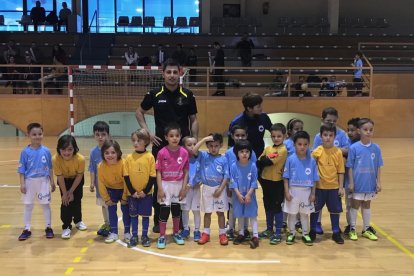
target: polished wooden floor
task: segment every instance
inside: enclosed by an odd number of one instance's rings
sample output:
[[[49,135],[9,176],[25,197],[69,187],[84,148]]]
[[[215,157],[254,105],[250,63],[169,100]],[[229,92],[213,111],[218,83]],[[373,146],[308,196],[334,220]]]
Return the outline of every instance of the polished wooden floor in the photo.
[[[128,249],[120,243],[104,244],[103,240],[96,236],[96,230],[101,222],[101,215],[99,207],[95,205],[95,197],[86,186],[84,190],[83,209],[84,221],[90,229],[83,232],[73,231],[71,240],[60,240],[61,226],[59,215],[60,200],[57,190],[52,196],[52,222],[56,238],[48,241],[44,236],[43,216],[39,205],[35,206],[32,221],[32,237],[26,241],[20,242],[16,240],[22,229],[23,219],[23,206],[21,202],[16,169],[20,151],[29,141],[25,138],[0,138],[0,275],[143,275],[241,275],[275,275],[279,273],[286,275],[294,275],[314,273],[321,275],[333,274],[340,275],[355,273],[362,275],[414,275],[414,207],[413,203],[414,193],[414,139],[376,139],[382,148],[385,166],[382,175],[383,190],[372,204],[372,218],[379,233],[379,241],[373,242],[361,237],[356,243],[346,240],[344,245],[337,245],[330,238],[329,219],[325,210],[323,221],[326,234],[319,236],[313,247],[307,247],[299,240],[296,244],[289,246],[283,243],[275,246],[270,246],[266,240],[262,241],[259,248],[252,250],[246,245],[230,245],[223,247],[218,244],[216,219],[213,223],[212,242],[200,247],[190,239],[183,247],[168,242],[166,250],[157,250],[154,242],[149,249],[139,246],[134,249]],[[79,139],[80,152],[88,157],[89,150],[94,144],[93,139]],[[260,199],[259,206],[259,225],[262,230],[265,224],[262,204]],[[44,143],[54,151],[57,138],[46,138]],[[121,143],[124,153],[130,152],[131,148],[129,141],[125,138]],[[341,216],[341,225],[344,225],[345,217]],[[157,235],[151,234],[151,238],[155,239]],[[258,189],[259,199],[262,193]],[[361,226],[361,217],[357,223]]]

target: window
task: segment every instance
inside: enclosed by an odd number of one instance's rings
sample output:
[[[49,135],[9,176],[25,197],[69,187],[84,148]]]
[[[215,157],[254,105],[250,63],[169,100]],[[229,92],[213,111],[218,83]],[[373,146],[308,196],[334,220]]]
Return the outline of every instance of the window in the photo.
[[[143,0],[132,0],[134,1],[126,0],[118,0],[116,1],[117,20],[118,21],[119,16],[128,16],[131,23],[131,21],[133,16],[141,16],[143,19]],[[137,31],[142,32],[142,28],[137,29],[135,26],[135,29],[131,28],[127,28],[126,31]],[[118,26],[117,31],[120,31],[124,29],[119,27]]]
[[[171,16],[171,1],[167,0],[147,0],[145,1],[144,14],[146,16],[154,16],[155,18],[155,25],[157,28],[153,31],[158,32],[170,32],[170,28],[162,28],[163,24],[164,17],[169,16]],[[182,1],[180,0],[175,0],[178,1]]]
[[[175,20],[179,17],[186,17],[187,19],[187,24],[189,24],[190,18],[191,17],[199,17],[199,1],[197,0],[177,0],[173,1],[173,16]],[[189,32],[189,29],[180,29],[175,32]],[[198,28],[196,28],[195,32],[197,33],[199,32]]]

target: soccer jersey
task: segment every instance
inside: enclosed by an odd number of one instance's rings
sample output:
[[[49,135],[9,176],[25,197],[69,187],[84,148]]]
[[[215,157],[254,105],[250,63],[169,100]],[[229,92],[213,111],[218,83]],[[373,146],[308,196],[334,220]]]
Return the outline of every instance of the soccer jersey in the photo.
[[[156,165],[156,169],[161,172],[162,180],[167,181],[178,181],[183,180],[184,176],[184,170],[189,170],[189,155],[186,149],[180,146],[177,150],[173,151],[166,146],[159,151],[157,157]]]
[[[195,158],[190,158],[189,161],[189,170],[188,183],[190,186],[194,186],[200,183],[200,178],[199,174],[200,166],[199,161]]]
[[[354,193],[371,193],[376,192],[377,179],[378,175],[378,168],[383,166],[383,161],[381,151],[378,145],[376,144],[363,145],[360,141],[352,145],[349,150],[347,162],[346,166],[352,169],[352,174],[354,182]]]
[[[95,185],[97,182],[97,170],[98,164],[102,161],[101,150],[98,145],[91,149],[90,156],[90,158],[88,170],[90,173],[94,173],[95,175]]]
[[[354,70],[354,78],[356,78],[361,79],[362,77],[362,68],[359,68],[363,66],[363,63],[361,59],[359,58],[354,61],[354,63],[355,67],[359,67],[358,68]]]
[[[284,168],[283,177],[284,178],[289,180],[289,186],[304,187],[314,187],[314,182],[319,181],[319,177],[317,165],[315,161],[308,153],[306,159],[299,159],[296,152],[287,158],[286,163]]]
[[[146,151],[142,153],[133,152],[127,156],[124,162],[123,175],[125,176],[129,176],[132,186],[136,192],[141,192],[147,185],[150,177],[156,177],[155,160],[153,156],[150,152]],[[129,189],[124,189],[129,196],[130,194]],[[152,193],[152,189],[151,191],[148,193]]]
[[[312,156],[317,162],[320,179],[317,183],[317,189],[338,189],[339,185],[338,174],[344,174],[345,170],[344,162],[341,150],[337,147],[333,147],[328,149],[322,146],[318,146],[312,153]]]
[[[214,156],[205,151],[199,151],[197,159],[200,164],[200,179],[203,184],[211,187],[215,187],[221,185],[222,181],[229,178],[229,172],[227,159],[221,155]]]
[[[23,149],[21,153],[18,168],[18,173],[23,174],[25,179],[30,178],[34,178],[41,177],[50,176],[50,171],[52,168],[52,157],[49,149],[42,145],[35,149],[31,148],[29,144],[28,146]]]
[[[287,151],[286,146],[282,143],[281,145],[277,146],[275,145],[266,147],[262,155],[263,156],[267,156],[273,163],[273,165],[264,167],[262,171],[261,176],[263,179],[274,181],[279,181],[283,179],[282,174],[285,162],[287,158]]]
[[[57,154],[54,155],[52,159],[54,174],[57,176],[62,176],[65,178],[75,178],[77,174],[83,174],[85,169],[85,157],[77,152],[70,160],[67,160],[63,159],[61,155]]]
[[[225,156],[228,162],[228,167],[230,168],[232,164],[237,162],[238,161],[236,156],[233,150],[234,147],[231,147],[225,152]],[[252,151],[251,154],[250,160],[255,163],[256,163],[257,159],[256,155],[254,151]]]
[[[334,141],[334,146],[340,148],[349,148],[349,139],[345,131],[337,127],[336,135]],[[322,145],[322,141],[320,137],[320,133],[317,133],[314,138],[312,150],[316,149],[318,146]]]
[[[283,143],[285,144],[287,151],[288,157],[292,155],[294,152],[295,154],[295,149],[293,140],[290,138],[289,138],[285,140],[284,141]]]
[[[106,161],[102,161],[98,166],[98,185],[100,194],[105,203],[107,201],[111,198],[110,197],[107,191],[107,188],[120,190],[124,190],[124,185],[123,170],[124,162],[121,158],[116,164],[109,165]]]
[[[349,177],[348,172],[349,168],[347,167],[345,167],[344,183],[344,187],[345,189],[348,188],[349,184]],[[359,141],[359,139],[353,140],[349,139],[349,143],[351,147],[354,143],[355,143]]]

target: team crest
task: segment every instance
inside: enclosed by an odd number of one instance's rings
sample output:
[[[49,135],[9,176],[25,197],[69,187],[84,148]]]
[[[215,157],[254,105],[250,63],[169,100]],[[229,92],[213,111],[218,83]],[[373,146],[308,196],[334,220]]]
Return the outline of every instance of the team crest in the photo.
[[[181,156],[177,158],[177,162],[178,164],[182,164],[183,160]]]
[[[375,153],[371,153],[371,159],[374,160],[375,158]]]
[[[334,141],[334,146],[339,147],[339,141],[335,140]]]
[[[217,165],[216,168],[217,172],[222,173],[223,169],[224,168],[220,165]]]
[[[310,168],[306,168],[305,170],[305,174],[308,175],[312,174],[311,173],[311,169]]]
[[[258,128],[259,131],[262,132],[264,131],[264,126],[263,125],[259,125]]]
[[[252,173],[248,173],[247,178],[250,182],[251,181]]]
[[[43,155],[41,159],[42,163],[46,163],[46,157],[44,156]]]

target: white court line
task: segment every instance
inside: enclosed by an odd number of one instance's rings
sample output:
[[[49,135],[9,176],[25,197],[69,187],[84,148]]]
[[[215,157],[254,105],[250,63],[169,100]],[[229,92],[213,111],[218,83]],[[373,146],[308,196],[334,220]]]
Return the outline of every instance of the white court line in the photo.
[[[129,248],[131,249],[139,252],[156,256],[160,257],[173,259],[185,261],[201,262],[210,263],[227,263],[248,264],[279,264],[281,260],[239,260],[241,259],[235,260],[213,259],[206,259],[187,257],[175,256],[164,254],[154,252],[142,249],[137,247],[132,247],[134,248]],[[127,244],[121,240],[117,240],[117,243],[127,248]]]

